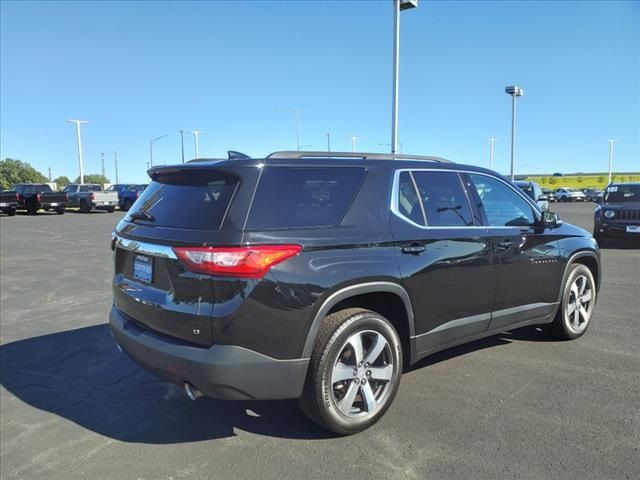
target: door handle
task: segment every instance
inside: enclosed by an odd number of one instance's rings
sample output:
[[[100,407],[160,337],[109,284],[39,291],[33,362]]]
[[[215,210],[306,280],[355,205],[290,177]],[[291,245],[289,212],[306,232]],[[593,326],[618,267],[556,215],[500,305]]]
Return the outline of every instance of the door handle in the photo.
[[[425,251],[426,249],[427,248],[423,245],[410,245],[412,246],[407,246],[402,248],[402,252],[407,254],[418,255]]]
[[[512,247],[513,243],[513,241],[506,239],[498,243],[498,249],[501,250],[506,250]]]

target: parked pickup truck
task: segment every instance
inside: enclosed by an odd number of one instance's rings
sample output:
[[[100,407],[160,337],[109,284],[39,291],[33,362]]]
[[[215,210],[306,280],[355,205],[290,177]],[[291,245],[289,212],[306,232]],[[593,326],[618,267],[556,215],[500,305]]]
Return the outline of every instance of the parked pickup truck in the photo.
[[[105,192],[100,184],[68,184],[63,191],[69,196],[69,207],[79,207],[81,212],[88,213],[95,209],[108,211],[109,213],[113,212],[118,204],[118,196],[116,191]]]
[[[113,184],[107,188],[106,192],[115,191],[118,193],[119,207],[121,210],[128,211],[147,186],[143,184]]]
[[[6,192],[0,188],[0,211],[10,216],[15,216],[16,212],[18,200],[18,194],[15,192]]]
[[[26,210],[29,215],[36,215],[37,211],[42,208],[46,211],[54,210],[59,214],[64,214],[67,204],[68,199],[66,193],[54,192],[48,184],[31,184],[23,183],[12,186],[10,191],[18,195],[17,210]]]

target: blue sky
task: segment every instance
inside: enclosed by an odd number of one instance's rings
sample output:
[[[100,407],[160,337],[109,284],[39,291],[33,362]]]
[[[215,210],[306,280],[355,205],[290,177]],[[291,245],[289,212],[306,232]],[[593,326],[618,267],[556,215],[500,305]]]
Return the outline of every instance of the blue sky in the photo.
[[[350,150],[349,135],[359,135],[359,151],[386,151],[390,135],[392,29],[391,0],[372,1],[118,2],[2,2],[0,16],[0,156],[25,160],[44,172],[51,166],[53,175],[78,176],[75,129],[64,121],[74,117],[91,121],[83,130],[85,173],[100,172],[100,152],[105,152],[107,174],[113,180],[113,152],[118,151],[121,182],[144,182],[150,137],[170,135],[154,144],[155,163],[180,162],[180,130],[201,129],[200,156],[221,156],[233,148],[257,157],[279,149],[295,149],[295,113],[275,110],[280,107],[298,107],[301,111],[301,143],[323,150],[330,131],[333,150]],[[434,1],[420,0],[419,8],[402,13],[400,110],[399,137],[406,153],[439,155],[465,164],[488,165],[488,137],[496,137],[495,169],[508,172],[510,133],[510,97],[504,94],[504,85],[519,84],[526,92],[519,101],[516,173],[607,170],[608,138],[616,138],[615,170],[640,172],[640,2]],[[193,136],[185,134],[186,157],[194,157]]]

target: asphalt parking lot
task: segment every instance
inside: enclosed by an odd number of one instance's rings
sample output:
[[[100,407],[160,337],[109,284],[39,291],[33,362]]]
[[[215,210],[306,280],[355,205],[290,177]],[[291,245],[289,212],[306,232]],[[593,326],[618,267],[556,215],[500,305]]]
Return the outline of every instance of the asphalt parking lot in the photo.
[[[314,479],[318,478],[383,479],[482,478],[580,479],[639,478],[640,464],[640,248],[626,244],[613,244],[603,250],[603,283],[593,325],[584,338],[573,342],[550,341],[539,329],[531,328],[497,336],[427,358],[404,377],[394,406],[374,428],[351,438],[334,438],[312,425],[300,412],[295,401],[227,402],[205,399],[192,402],[178,389],[141,370],[115,347],[106,324],[111,298],[111,271],[110,232],[122,213],[48,214],[0,218],[0,384],[0,478],[5,479],[162,479],[207,478]],[[593,204],[552,204],[563,219],[591,230]]]

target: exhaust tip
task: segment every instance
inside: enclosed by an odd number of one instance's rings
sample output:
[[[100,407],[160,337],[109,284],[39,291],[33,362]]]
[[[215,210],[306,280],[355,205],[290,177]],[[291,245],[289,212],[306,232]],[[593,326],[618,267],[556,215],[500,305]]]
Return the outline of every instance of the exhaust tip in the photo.
[[[186,394],[190,400],[194,401],[199,398],[203,396],[203,394],[196,388],[191,384],[188,382],[184,382],[184,389]]]

